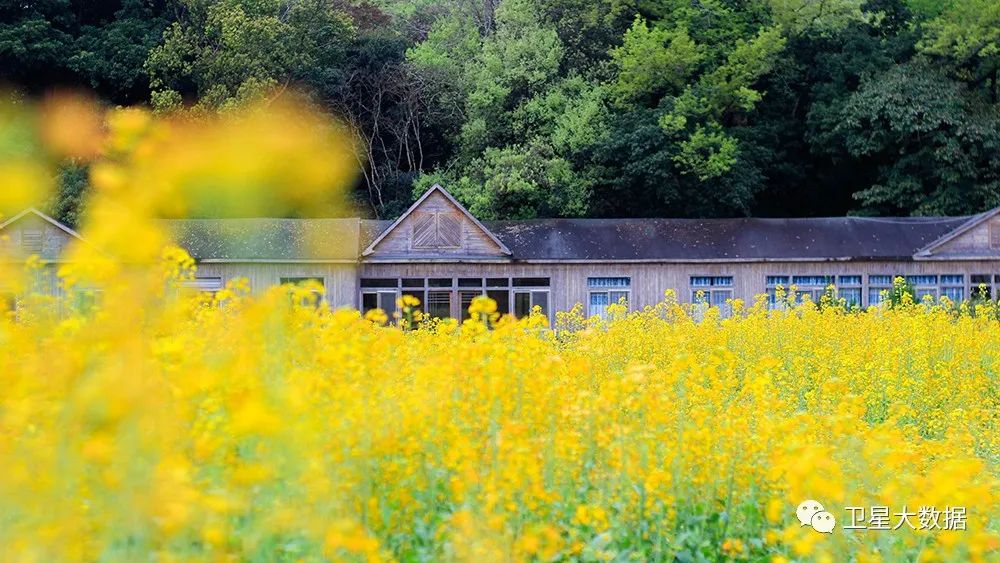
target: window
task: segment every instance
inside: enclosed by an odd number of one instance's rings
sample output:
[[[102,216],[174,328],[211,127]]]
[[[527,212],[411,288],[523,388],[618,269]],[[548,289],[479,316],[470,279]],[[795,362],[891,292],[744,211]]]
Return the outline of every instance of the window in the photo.
[[[911,275],[905,277],[906,282],[913,288],[914,300],[918,302],[922,301],[924,297],[929,297],[935,301],[938,296],[938,276],[934,275]]]
[[[281,277],[279,279],[281,285],[304,285],[307,283],[315,283],[322,287],[325,287],[325,280],[321,277]]]
[[[893,285],[893,275],[868,275],[869,286],[868,305],[870,306],[880,304],[892,289]]]
[[[411,311],[418,311],[423,312],[425,309],[427,300],[426,298],[427,292],[422,288],[420,289],[402,289],[400,293],[401,296],[409,296],[415,298],[420,303],[416,306],[411,308]]]
[[[731,287],[733,283],[733,277],[722,277],[718,276],[714,277],[704,276],[695,276],[691,278],[691,286],[708,287]]]
[[[550,283],[550,278],[532,278],[513,278],[512,283],[513,287],[549,287]]]
[[[768,307],[773,309],[778,307],[777,295],[779,287],[787,295],[790,277],[786,276],[770,275],[772,276],[766,276],[766,284],[765,289],[768,300]]]
[[[102,296],[102,291],[95,289],[83,289],[76,291],[73,295],[73,306],[78,313],[84,315],[89,315],[95,312],[100,303]]]
[[[181,281],[181,285],[195,290],[201,292],[216,292],[222,290],[224,286],[222,276],[196,276],[194,279]]]
[[[362,278],[360,281],[360,288],[397,288],[399,284],[399,280],[395,278]]]
[[[21,247],[26,253],[33,254],[37,254],[41,253],[43,246],[43,233],[42,229],[36,229],[26,228],[21,231]]]
[[[487,278],[485,280],[487,289],[485,294],[497,304],[497,312],[501,315],[511,314],[511,293],[509,289],[510,285],[510,278]]]
[[[6,291],[4,292],[0,292],[0,313],[9,312],[16,312],[17,310],[18,302],[17,295],[12,292]]]
[[[478,296],[483,295],[482,290],[463,290],[459,291],[459,296],[460,314],[462,321],[471,318],[471,314],[469,313],[469,309],[474,299]]]
[[[690,278],[692,287],[731,287],[733,279],[732,277],[723,277],[715,276],[717,277],[705,276],[693,276]]]
[[[607,306],[619,303],[624,299],[627,307],[630,301],[630,277],[590,277],[587,281],[589,292],[588,316],[597,316],[603,319],[607,319]]]
[[[733,299],[733,278],[730,276],[692,276],[690,279],[691,293],[691,299],[692,303],[709,305],[719,307],[725,316],[730,313],[727,301]]]
[[[862,276],[858,275],[800,275],[796,276],[776,275],[766,276],[766,290],[769,306],[774,309],[778,306],[777,299],[778,287],[784,290],[786,294],[790,292],[790,286],[794,285],[796,289],[796,299],[801,302],[806,294],[811,302],[820,303],[824,295],[831,293],[830,288],[833,285],[836,289],[835,297],[844,300],[845,305],[849,307],[862,305]]]
[[[548,315],[548,290],[514,290],[514,315],[519,318],[528,316],[535,306],[540,307],[543,315]]]
[[[425,309],[428,315],[433,318],[448,318],[452,317],[451,306],[452,291],[428,291],[426,305]]]
[[[792,284],[798,286],[820,286],[825,287],[834,284],[834,276],[826,275],[814,275],[810,276],[792,276]]]
[[[971,297],[974,299],[992,299],[993,293],[993,276],[984,274],[980,274],[970,276],[971,288]]]
[[[496,302],[497,308],[497,312],[501,315],[509,314],[511,310],[510,301],[510,291],[505,289],[487,289],[486,294],[489,298]]]
[[[519,318],[527,316],[536,305],[541,308],[542,314],[548,316],[549,312],[548,307],[550,278],[534,277],[512,278],[511,285],[516,289],[512,290],[514,315]]]
[[[835,277],[831,275],[807,275],[803,276],[793,276],[791,282],[796,288],[796,292],[797,300],[802,301],[807,294],[811,301],[817,304],[821,302],[823,296],[829,292],[829,286],[835,285]]]
[[[946,297],[956,303],[964,300],[965,280],[964,275],[940,275],[941,291],[941,296]]]
[[[397,291],[393,290],[373,290],[362,292],[362,314],[377,309],[381,309],[391,320],[396,310]]]
[[[527,278],[467,278],[438,277],[432,278],[361,278],[361,306],[364,313],[377,308],[391,316],[396,310],[396,298],[407,295],[414,297],[421,303],[416,309],[426,313],[428,317],[449,318],[455,316],[465,319],[469,318],[468,308],[475,297],[485,295],[496,302],[498,314],[504,315],[512,312],[520,316],[528,315],[534,306],[540,306],[544,314],[548,315],[550,278],[533,277]]]
[[[862,307],[862,277],[859,275],[844,275],[837,278],[837,296],[845,302],[846,307],[850,308],[855,306]]]
[[[302,286],[308,284],[315,284],[319,286],[319,289],[311,289],[310,292],[313,298],[303,298],[300,303],[302,305],[318,305],[323,299],[325,292],[325,280],[321,277],[281,277],[279,280],[281,285]]]

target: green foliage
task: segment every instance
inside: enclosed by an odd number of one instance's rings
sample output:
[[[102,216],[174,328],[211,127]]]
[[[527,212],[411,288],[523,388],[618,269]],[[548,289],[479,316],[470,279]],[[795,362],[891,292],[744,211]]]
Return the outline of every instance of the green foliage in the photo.
[[[80,222],[80,217],[83,211],[82,206],[88,194],[89,184],[89,170],[86,166],[70,162],[60,168],[57,189],[49,206],[49,210],[53,217],[67,225],[75,228]]]
[[[611,57],[619,71],[614,86],[615,97],[621,102],[641,101],[667,93],[675,93],[684,88],[693,73],[704,58],[703,49],[694,43],[684,28],[669,30],[649,27],[645,20],[637,18],[631,28],[625,33],[622,46],[612,50]]]
[[[218,109],[257,97],[270,88],[296,80],[308,81],[312,70],[343,58],[344,45],[352,33],[350,22],[327,3],[317,0],[290,3],[274,0],[238,1],[179,0],[183,9],[181,20],[173,23],[163,34],[163,42],[149,53],[146,67],[150,75],[154,101],[160,109],[168,109],[184,99],[197,100],[199,106],[209,109]]]
[[[924,35],[919,44],[920,49],[926,54],[939,57],[952,66],[957,77],[986,93],[993,104],[1000,102],[1000,73],[1000,4],[994,0],[965,0],[948,5],[936,18],[925,23],[923,27]]]
[[[994,0],[527,0],[123,0],[92,2],[79,0],[0,1],[0,79],[36,96],[58,86],[84,86],[115,104],[147,103],[156,108],[194,107],[197,111],[220,111],[285,87],[301,87],[348,122],[356,137],[356,153],[364,171],[357,193],[359,204],[378,217],[394,217],[434,180],[442,182],[479,215],[492,218],[559,216],[683,216],[973,213],[1000,202],[1000,4]],[[86,178],[68,164],[56,209],[70,221]]]
[[[572,163],[557,155],[549,146],[536,142],[523,146],[514,145],[501,148],[489,148],[466,169],[470,174],[459,176],[449,172],[439,172],[422,176],[415,185],[415,198],[435,183],[446,184],[455,196],[465,202],[472,214],[484,219],[524,219],[538,217],[568,215],[577,216],[586,214],[591,182],[573,169]]]
[[[893,285],[892,289],[888,291],[887,300],[890,308],[896,308],[910,306],[917,303],[915,290],[912,284],[901,277],[898,277],[893,280]]]
[[[845,146],[854,156],[882,160],[887,153],[895,156],[889,162],[879,165],[877,183],[857,193],[856,197],[865,207],[876,212],[898,212],[926,215],[971,213],[1000,204],[1000,114],[995,107],[985,107],[969,98],[965,87],[951,80],[929,65],[917,62],[895,67],[884,74],[866,80],[843,109],[838,131],[842,133]]]
[[[729,171],[737,161],[738,147],[738,142],[721,131],[718,126],[708,129],[699,125],[691,136],[680,143],[681,151],[672,159],[681,166],[682,173],[692,173],[697,175],[698,179],[704,181],[718,177]]]
[[[148,78],[142,68],[149,51],[155,46],[168,22],[162,3],[131,0],[92,2],[81,0],[43,0],[28,2],[0,0],[0,81],[12,82],[33,93],[56,86],[93,88],[102,96],[116,103],[142,103],[148,96]]]
[[[775,22],[781,25],[791,34],[813,33],[820,34],[833,34],[841,31],[853,22],[859,21],[864,17],[862,9],[865,0],[767,0],[767,4]]]

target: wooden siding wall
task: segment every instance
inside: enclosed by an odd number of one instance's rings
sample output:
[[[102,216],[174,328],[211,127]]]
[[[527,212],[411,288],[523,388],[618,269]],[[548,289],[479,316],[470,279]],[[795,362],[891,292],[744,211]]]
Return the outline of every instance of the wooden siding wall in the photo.
[[[933,253],[937,255],[958,254],[971,254],[978,255],[1000,253],[1000,217],[993,218],[975,227],[942,245]]]
[[[259,294],[274,286],[279,285],[281,278],[306,277],[323,279],[328,302],[334,307],[343,306],[357,307],[358,298],[358,266],[354,264],[265,263],[199,263],[196,276],[221,276],[224,283],[237,278],[245,278],[249,283],[251,290],[254,294]]]
[[[4,229],[0,236],[0,244],[5,257],[24,258],[29,254],[22,249],[22,238],[25,231],[34,231],[41,233],[41,251],[37,253],[41,259],[51,261],[58,260],[69,243],[72,237],[63,230],[33,214],[28,214]]]
[[[503,256],[501,248],[457,207],[442,194],[436,191],[428,196],[416,210],[408,216],[373,249],[372,257],[393,256],[409,256],[416,258],[431,256]]]
[[[361,276],[376,278],[409,277],[551,277],[550,307],[552,311],[566,311],[575,304],[588,302],[587,277],[631,277],[632,309],[638,309],[661,302],[667,289],[675,289],[681,302],[691,302],[690,276],[732,276],[734,297],[751,303],[755,296],[766,293],[766,276],[775,275],[862,275],[863,298],[867,300],[869,275],[932,275],[965,274],[966,296],[970,295],[970,276],[980,274],[1000,274],[1000,261],[960,261],[948,262],[928,261],[924,262],[789,262],[710,264],[705,263],[633,264],[590,263],[586,264],[376,264],[370,263],[361,265]]]

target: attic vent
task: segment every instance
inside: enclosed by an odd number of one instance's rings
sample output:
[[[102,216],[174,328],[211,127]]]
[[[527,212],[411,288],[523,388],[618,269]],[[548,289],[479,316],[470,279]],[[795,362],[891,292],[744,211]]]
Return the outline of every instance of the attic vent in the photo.
[[[35,254],[41,253],[43,244],[43,234],[41,229],[23,229],[21,232],[21,247],[25,252]]]
[[[994,220],[990,222],[989,226],[990,240],[990,247],[994,249],[1000,249],[1000,223]]]
[[[413,248],[456,248],[461,246],[462,234],[462,224],[460,219],[446,212],[419,212],[414,214],[412,241]]]

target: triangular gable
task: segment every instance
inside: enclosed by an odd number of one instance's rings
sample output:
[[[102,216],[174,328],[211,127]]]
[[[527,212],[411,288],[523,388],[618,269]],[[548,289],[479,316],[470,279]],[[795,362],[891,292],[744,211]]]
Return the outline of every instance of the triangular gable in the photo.
[[[1000,253],[1000,206],[993,209],[974,216],[956,228],[917,251],[915,256],[924,257],[939,254],[993,255]]]
[[[0,242],[5,248],[4,254],[8,258],[35,255],[46,261],[59,261],[67,245],[74,240],[83,240],[77,232],[49,216],[33,208],[29,208],[0,223]]]
[[[30,215],[36,216],[70,236],[82,241],[83,239],[77,232],[53,218],[31,206],[23,211],[0,223],[0,231]]]
[[[435,184],[426,192],[404,213],[374,240],[363,252],[362,256],[408,257],[423,258],[444,257],[508,257],[512,253],[500,240],[462,206],[455,198],[439,185]]]

